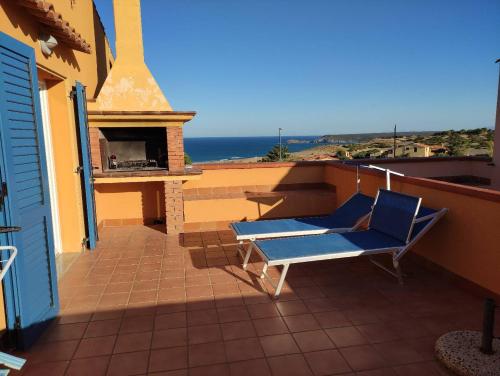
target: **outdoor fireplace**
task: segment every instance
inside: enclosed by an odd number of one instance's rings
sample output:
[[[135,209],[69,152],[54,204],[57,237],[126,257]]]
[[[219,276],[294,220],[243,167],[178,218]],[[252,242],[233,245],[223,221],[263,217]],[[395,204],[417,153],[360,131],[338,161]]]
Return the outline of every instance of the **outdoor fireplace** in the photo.
[[[106,172],[111,171],[152,170],[163,170],[168,168],[168,160],[166,142],[166,128],[122,128],[119,127],[115,128],[101,128],[99,142],[100,149],[102,170]]]
[[[109,195],[113,199],[127,196],[116,215],[121,217],[102,218],[103,221],[108,219],[120,223],[136,223],[139,218],[147,224],[151,211],[148,203],[154,202],[155,220],[164,217],[167,234],[178,234],[184,230],[183,181],[198,179],[201,174],[200,170],[184,164],[183,126],[195,116],[194,111],[174,111],[145,63],[140,10],[140,0],[113,0],[115,20],[116,50],[116,58],[96,98],[87,101],[89,128],[89,137],[95,189],[99,196]],[[159,213],[160,201],[164,202],[165,213]],[[102,199],[102,205],[107,205],[106,199]],[[96,198],[96,206],[101,205]]]

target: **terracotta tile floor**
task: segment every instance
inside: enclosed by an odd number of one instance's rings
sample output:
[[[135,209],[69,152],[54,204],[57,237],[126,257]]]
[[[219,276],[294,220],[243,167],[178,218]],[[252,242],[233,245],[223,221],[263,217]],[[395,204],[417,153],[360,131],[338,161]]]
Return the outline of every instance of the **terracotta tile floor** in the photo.
[[[453,329],[478,327],[481,319],[481,300],[459,289],[435,274],[411,264],[404,265],[408,275],[404,287],[362,258],[345,261],[320,262],[291,266],[286,286],[279,301],[273,300],[268,293],[268,285],[257,277],[262,264],[255,259],[247,272],[243,271],[236,250],[236,243],[230,232],[196,233],[178,237],[164,235],[158,228],[138,227],[105,229],[102,234],[98,250],[80,255],[60,283],[61,314],[32,349],[22,355],[29,358],[24,375],[163,375],[287,375],[448,375],[433,358],[433,345],[439,335]],[[278,278],[280,270],[271,268],[270,274]]]

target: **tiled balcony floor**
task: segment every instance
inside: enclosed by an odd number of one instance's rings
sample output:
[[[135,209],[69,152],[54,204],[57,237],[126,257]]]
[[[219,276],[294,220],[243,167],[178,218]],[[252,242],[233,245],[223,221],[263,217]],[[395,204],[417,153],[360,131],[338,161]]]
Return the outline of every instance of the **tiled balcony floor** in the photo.
[[[454,329],[479,327],[481,317],[481,301],[420,267],[405,264],[408,275],[405,286],[400,286],[392,279],[363,259],[293,265],[290,269],[287,288],[278,302],[271,299],[256,271],[261,265],[255,262],[248,272],[243,271],[236,255],[234,238],[229,232],[188,234],[180,246],[178,237],[170,237],[154,229],[145,227],[125,227],[104,230],[97,252],[82,254],[60,283],[61,315],[26,356],[29,361],[23,373],[31,375],[176,375],[287,375],[448,375],[433,359],[433,344],[440,334]]]

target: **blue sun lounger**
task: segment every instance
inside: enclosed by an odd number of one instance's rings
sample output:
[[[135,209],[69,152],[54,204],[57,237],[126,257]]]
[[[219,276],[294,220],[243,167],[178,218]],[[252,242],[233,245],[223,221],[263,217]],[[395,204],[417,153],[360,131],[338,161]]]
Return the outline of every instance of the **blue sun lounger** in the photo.
[[[326,216],[298,218],[254,221],[252,222],[240,222],[232,223],[231,227],[238,241],[264,239],[294,236],[299,236],[319,234],[334,232],[342,232],[351,231],[358,227],[369,215],[372,209],[374,199],[359,192],[357,192],[332,213]]]
[[[335,233],[288,238],[261,240],[252,241],[244,258],[243,267],[246,269],[252,251],[256,250],[265,263],[262,272],[261,278],[267,277],[275,289],[275,297],[279,296],[290,265],[296,263],[379,254],[386,253],[392,254],[395,273],[377,262],[376,264],[395,276],[402,282],[402,274],[399,262],[406,252],[446,213],[447,209],[434,210],[420,206],[421,198],[381,189],[377,194],[367,230],[355,232]],[[276,285],[267,273],[267,267],[278,265],[284,265],[279,281]]]

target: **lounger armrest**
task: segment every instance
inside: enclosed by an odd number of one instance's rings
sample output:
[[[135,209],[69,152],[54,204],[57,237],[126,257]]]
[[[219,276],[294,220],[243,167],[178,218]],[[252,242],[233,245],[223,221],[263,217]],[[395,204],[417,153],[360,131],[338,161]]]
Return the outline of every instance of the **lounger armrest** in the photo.
[[[432,219],[438,215],[439,213],[439,211],[419,218],[416,218],[414,222],[415,224],[418,223],[424,222],[428,220]]]
[[[420,218],[415,220],[414,223],[417,223],[425,221],[429,221],[418,233],[414,238],[410,240],[408,244],[395,256],[395,260],[398,261],[405,255],[407,251],[411,249],[414,244],[425,234],[429,231],[438,220],[448,212],[448,208],[444,208],[439,210],[434,213]]]

